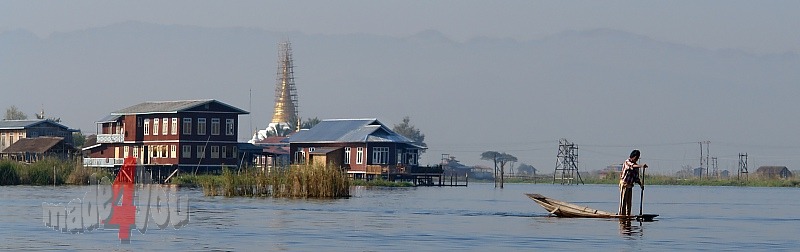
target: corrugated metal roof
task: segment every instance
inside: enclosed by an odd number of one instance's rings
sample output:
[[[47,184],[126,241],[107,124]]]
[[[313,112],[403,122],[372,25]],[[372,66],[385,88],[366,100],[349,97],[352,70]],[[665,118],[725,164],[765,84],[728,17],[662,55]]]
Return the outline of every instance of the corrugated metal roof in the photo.
[[[98,123],[102,123],[115,122],[123,115],[108,115],[103,118],[95,122]]]
[[[35,123],[37,123],[44,120],[4,120],[0,121],[0,129],[19,129],[27,127]]]
[[[312,150],[309,154],[313,155],[320,154],[326,154],[343,148],[341,147],[318,147],[313,149],[315,150],[313,152]]]
[[[335,142],[392,142],[413,144],[413,141],[392,131],[376,119],[334,119],[330,120],[324,120],[309,130],[303,130],[296,133],[287,140],[292,143],[312,143]]]
[[[352,131],[360,129],[365,126],[377,121],[376,119],[352,119],[348,120],[338,119],[333,120],[324,120],[319,123],[310,129],[297,132],[289,138],[289,142],[341,142],[340,139]],[[363,142],[365,139],[350,141],[351,142]],[[352,137],[348,137],[349,140],[353,140]]]
[[[32,127],[37,124],[42,123],[49,123],[54,125],[65,129],[69,129],[68,127],[51,120],[47,119],[40,119],[36,120],[0,120],[0,129],[21,129],[25,128]]]
[[[218,101],[211,99],[207,99],[203,100],[194,100],[172,101],[145,102],[110,113],[113,115],[146,114],[155,113],[176,113],[210,103],[216,103],[229,108],[236,113],[247,114],[248,112]]]
[[[12,144],[8,147],[1,152],[3,153],[44,153],[63,140],[63,138],[59,137],[39,137],[37,138],[26,138],[20,139]]]

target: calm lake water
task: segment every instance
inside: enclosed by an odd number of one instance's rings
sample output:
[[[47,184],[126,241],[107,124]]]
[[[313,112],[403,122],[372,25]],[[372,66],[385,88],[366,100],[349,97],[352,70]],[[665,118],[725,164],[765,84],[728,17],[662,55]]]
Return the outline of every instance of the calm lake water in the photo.
[[[493,184],[472,184],[468,187],[418,188],[352,188],[353,197],[348,199],[322,200],[204,197],[198,189],[179,189],[178,194],[189,196],[190,222],[181,229],[148,230],[144,235],[132,229],[131,244],[120,244],[116,230],[97,230],[83,234],[60,233],[45,226],[42,219],[42,202],[67,204],[70,199],[83,197],[88,187],[48,187],[12,186],[0,187],[0,233],[2,250],[88,250],[142,251],[164,250],[311,251],[435,251],[454,250],[477,251],[571,250],[626,251],[738,250],[743,251],[779,250],[800,251],[800,188],[649,186],[645,192],[644,212],[660,214],[655,222],[623,224],[616,220],[594,219],[567,219],[548,217],[546,211],[522,194],[531,192],[607,211],[615,211],[617,206],[617,187],[613,185],[508,184],[505,189],[495,189]],[[638,213],[639,193],[637,188],[634,204]]]

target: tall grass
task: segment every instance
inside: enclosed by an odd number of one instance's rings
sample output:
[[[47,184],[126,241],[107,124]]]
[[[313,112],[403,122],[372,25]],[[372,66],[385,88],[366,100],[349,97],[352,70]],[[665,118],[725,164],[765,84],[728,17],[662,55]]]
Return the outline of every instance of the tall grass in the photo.
[[[64,160],[52,158],[48,158],[32,163],[24,163],[8,160],[0,160],[0,185],[61,185],[68,184],[83,185],[88,184],[91,173],[90,169],[84,168],[79,164],[73,160]],[[108,175],[105,171],[99,175]]]
[[[350,196],[350,181],[346,174],[339,169],[321,165],[305,165],[303,166],[292,166],[288,168],[278,169],[268,173],[263,173],[255,169],[247,169],[235,170],[224,168],[221,176],[206,175],[202,176],[180,176],[173,182],[182,185],[198,185],[202,187],[205,195],[210,196],[220,196],[233,197],[237,196],[258,197],[303,198],[341,198]]]
[[[3,160],[0,163],[0,185],[16,185],[20,184],[20,180],[14,163],[9,161]]]

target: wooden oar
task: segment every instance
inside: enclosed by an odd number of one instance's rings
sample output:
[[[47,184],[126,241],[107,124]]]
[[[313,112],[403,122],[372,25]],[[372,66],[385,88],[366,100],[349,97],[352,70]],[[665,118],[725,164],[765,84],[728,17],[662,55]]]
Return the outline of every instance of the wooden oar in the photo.
[[[638,216],[635,218],[639,221],[646,222],[654,221],[652,220],[656,217],[660,215],[656,214],[650,214],[644,215],[642,210],[643,208],[643,202],[644,182],[644,176],[646,168],[642,168],[642,175],[641,179],[642,187],[640,198],[640,212]]]
[[[646,168],[642,167],[642,175],[640,180],[641,186],[640,205],[640,211],[639,216],[642,216],[643,214],[643,202],[644,184],[644,177]]]

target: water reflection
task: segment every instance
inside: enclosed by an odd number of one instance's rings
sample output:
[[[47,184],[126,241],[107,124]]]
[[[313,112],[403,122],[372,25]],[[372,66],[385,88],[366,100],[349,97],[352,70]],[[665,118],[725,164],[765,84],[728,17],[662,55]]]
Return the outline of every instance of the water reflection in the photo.
[[[639,225],[634,225],[631,223],[635,221],[633,221],[629,219],[620,219],[619,222],[619,226],[620,234],[624,236],[639,236],[639,237],[643,236],[643,227],[642,222],[637,221],[635,222]]]
[[[326,200],[205,197],[200,189],[179,188],[178,194],[189,196],[191,220],[187,226],[178,230],[153,230],[143,234],[134,231],[131,244],[119,245],[117,230],[97,230],[80,234],[63,233],[46,227],[43,221],[42,202],[67,202],[88,192],[88,187],[54,187],[10,186],[0,187],[0,224],[0,251],[39,250],[95,250],[99,249],[138,251],[170,250],[183,251],[235,250],[250,251],[407,251],[424,250],[515,251],[541,250],[604,251],[693,251],[698,243],[713,251],[749,251],[769,249],[792,251],[800,246],[797,211],[800,207],[800,201],[795,200],[800,188],[691,187],[673,186],[654,187],[651,207],[664,216],[660,221],[643,223],[634,220],[555,218],[522,194],[536,192],[604,209],[614,209],[619,201],[610,193],[619,189],[613,185],[564,186],[547,184],[512,184],[501,190],[495,189],[493,184],[474,183],[467,187],[454,188],[354,189],[355,195],[349,199]]]

